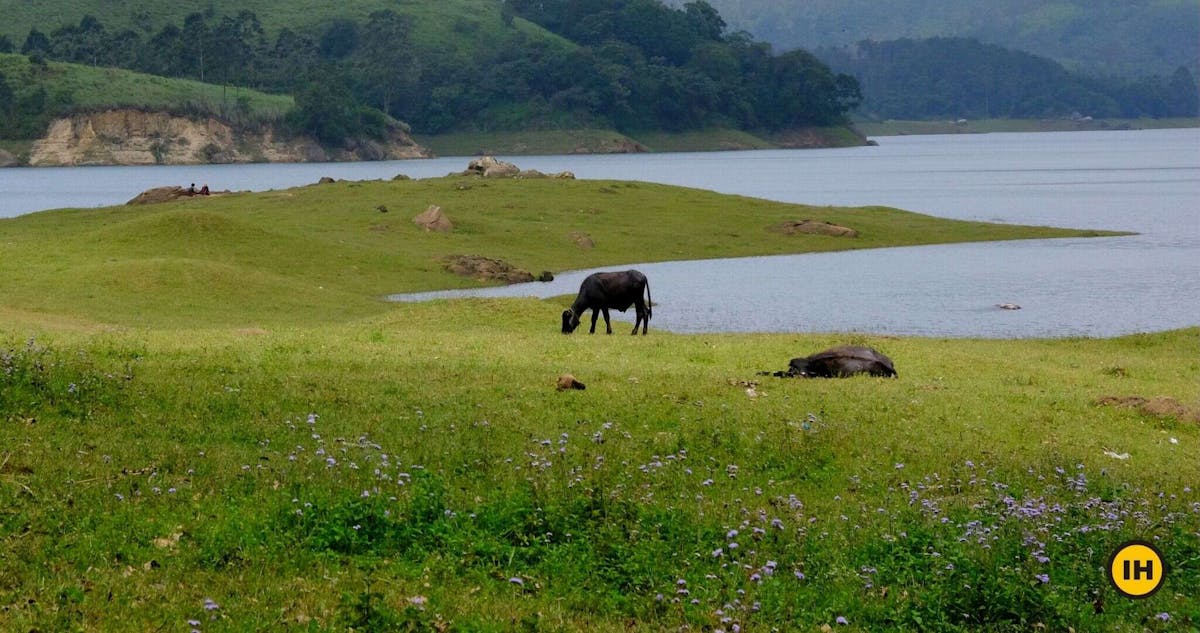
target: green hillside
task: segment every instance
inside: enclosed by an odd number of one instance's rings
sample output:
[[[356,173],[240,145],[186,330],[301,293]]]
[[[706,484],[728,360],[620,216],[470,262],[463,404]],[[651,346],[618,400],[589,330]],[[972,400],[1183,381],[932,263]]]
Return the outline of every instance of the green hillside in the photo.
[[[703,2],[681,11],[654,0],[602,1],[583,6],[490,0],[458,0],[442,3],[320,5],[302,12],[294,3],[281,12],[268,2],[239,5],[212,3],[189,13],[191,5],[172,5],[172,14],[157,14],[134,3],[110,14],[71,4],[72,10],[50,10],[55,3],[11,7],[32,26],[0,39],[0,50],[15,50],[35,58],[114,67],[295,96],[299,112],[288,121],[328,145],[353,137],[380,137],[381,111],[422,134],[581,129],[688,132],[710,129],[735,129],[758,134],[812,127],[841,126],[860,97],[854,78],[837,74],[803,50],[773,56],[768,45],[726,31],[720,17]]]
[[[1168,77],[1178,66],[1186,66],[1196,75],[1200,69],[1200,0],[1139,0],[1124,2],[1095,2],[1088,0],[1057,0],[1053,2],[1030,2],[1026,0],[965,0],[954,2],[933,0],[714,0],[710,3],[720,11],[732,28],[744,29],[782,49],[849,45],[865,39],[880,41],[903,38],[972,37],[988,43],[1049,57],[1072,69],[1129,76],[1156,74]]]
[[[192,80],[169,78],[113,68],[100,68],[71,63],[47,62],[44,66],[31,64],[26,56],[15,54],[0,54],[0,71],[18,91],[42,88],[48,93],[75,107],[88,110],[115,107],[135,107],[180,112],[194,111],[204,113],[238,115],[256,120],[271,120],[281,118],[295,103],[290,96],[269,94],[251,89],[213,85]]]
[[[271,36],[284,28],[300,32],[319,32],[337,19],[364,20],[373,12],[388,9],[417,17],[419,39],[428,44],[440,43],[444,46],[473,48],[486,45],[501,35],[498,30],[500,3],[490,0],[447,0],[436,2],[397,2],[393,0],[346,0],[339,2],[295,0],[182,0],[168,3],[143,0],[120,2],[73,0],[55,0],[44,2],[30,2],[23,0],[0,0],[0,9],[6,17],[0,28],[0,35],[6,35],[19,47],[31,29],[36,28],[47,33],[65,24],[78,24],[85,15],[97,16],[110,30],[130,29],[144,34],[157,31],[167,24],[179,24],[188,14],[235,15],[243,11],[255,12]],[[476,34],[478,38],[462,38],[453,34],[465,31]],[[520,28],[531,31],[538,30],[526,24]]]

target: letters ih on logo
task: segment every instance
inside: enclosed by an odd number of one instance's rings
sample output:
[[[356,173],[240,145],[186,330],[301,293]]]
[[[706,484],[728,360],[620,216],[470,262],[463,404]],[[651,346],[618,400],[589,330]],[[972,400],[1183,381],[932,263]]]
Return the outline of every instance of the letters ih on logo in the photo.
[[[1107,568],[1107,574],[1115,589],[1124,596],[1136,599],[1146,598],[1154,594],[1163,584],[1168,570],[1161,552],[1153,545],[1144,541],[1130,541],[1119,546],[1110,558]]]

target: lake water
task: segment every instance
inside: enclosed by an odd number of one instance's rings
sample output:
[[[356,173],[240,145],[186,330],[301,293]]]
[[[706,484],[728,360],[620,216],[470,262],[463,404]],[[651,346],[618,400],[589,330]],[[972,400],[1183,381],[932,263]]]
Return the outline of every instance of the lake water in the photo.
[[[880,137],[879,146],[841,149],[626,155],[508,157],[523,168],[574,172],[579,178],[644,180],[807,204],[892,206],[949,218],[1134,231],[1136,236],[931,246],[824,254],[607,266],[606,271],[636,266],[650,277],[655,308],[652,327],[681,332],[730,331],[849,331],[936,336],[1039,337],[1106,336],[1200,325],[1200,129],[1142,131]],[[124,202],[146,188],[168,184],[207,183],[214,189],[263,190],[313,183],[322,176],[358,180],[386,178],[402,173],[415,177],[439,176],[465,168],[468,158],[330,164],[0,169],[0,217],[63,206],[98,206]],[[457,296],[549,296],[574,293],[587,271],[560,274],[554,283],[394,297],[407,300]],[[996,303],[1017,303],[1022,310],[1000,310]]]

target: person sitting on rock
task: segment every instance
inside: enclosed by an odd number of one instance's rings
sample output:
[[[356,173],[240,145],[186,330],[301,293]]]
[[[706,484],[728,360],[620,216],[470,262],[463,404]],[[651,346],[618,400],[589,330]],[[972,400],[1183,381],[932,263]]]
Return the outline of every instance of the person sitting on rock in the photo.
[[[208,185],[206,184],[202,186],[202,187],[199,191],[200,196],[201,195],[210,195],[210,191]]]
[[[187,195],[191,196],[196,195],[197,191],[194,183],[191,183],[189,187],[186,191]]]

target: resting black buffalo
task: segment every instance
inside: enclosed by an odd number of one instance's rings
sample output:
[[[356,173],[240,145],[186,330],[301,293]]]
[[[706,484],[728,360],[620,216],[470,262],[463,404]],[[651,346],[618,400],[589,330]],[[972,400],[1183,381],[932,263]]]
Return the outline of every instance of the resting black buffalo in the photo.
[[[897,373],[890,358],[869,347],[848,345],[835,347],[806,357],[794,358],[790,361],[788,370],[784,372],[774,372],[773,375],[783,377],[845,377],[860,373],[866,373],[873,376],[896,377]]]
[[[586,310],[592,309],[590,333],[594,334],[598,315],[602,311],[608,334],[613,334],[608,313],[610,308],[624,312],[631,305],[635,306],[636,320],[631,334],[636,334],[640,324],[643,336],[647,333],[648,323],[651,316],[649,287],[647,277],[636,269],[620,272],[601,272],[590,275],[582,283],[577,297],[571,307],[562,312],[562,332],[569,335],[580,325],[581,317]]]

